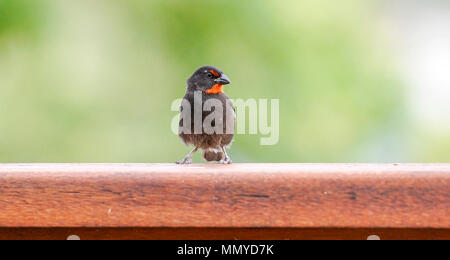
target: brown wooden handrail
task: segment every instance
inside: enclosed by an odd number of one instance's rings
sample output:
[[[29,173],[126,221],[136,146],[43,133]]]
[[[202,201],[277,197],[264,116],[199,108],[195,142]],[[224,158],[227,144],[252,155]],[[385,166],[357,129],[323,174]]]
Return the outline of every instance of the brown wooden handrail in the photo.
[[[179,228],[226,228],[230,229],[261,228],[310,229],[424,229],[450,230],[450,164],[235,164],[231,165],[199,164],[184,166],[172,164],[0,164],[0,239],[2,231],[20,228]]]

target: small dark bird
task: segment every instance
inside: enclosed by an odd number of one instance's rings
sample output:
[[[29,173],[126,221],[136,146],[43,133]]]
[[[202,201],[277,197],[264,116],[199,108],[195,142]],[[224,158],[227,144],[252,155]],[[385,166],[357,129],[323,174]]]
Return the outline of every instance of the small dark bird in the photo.
[[[184,97],[185,102],[190,104],[190,111],[182,111],[186,108],[181,106],[181,114],[179,136],[186,145],[193,145],[194,149],[183,159],[176,164],[192,164],[192,157],[199,149],[203,149],[203,156],[206,161],[216,161],[225,164],[231,164],[232,162],[226,151],[226,147],[230,146],[233,140],[234,136],[235,113],[234,108],[229,98],[223,91],[223,86],[231,83],[230,79],[219,68],[212,66],[203,66],[196,70],[192,76],[187,81],[187,91]],[[218,104],[218,114],[221,106],[222,107],[218,122],[216,122],[217,117],[213,120],[207,118],[215,111],[216,107],[212,107],[209,109],[204,109],[205,104],[209,101]],[[216,127],[224,131],[207,131],[204,124],[208,122],[214,127],[218,124]],[[195,107],[202,109],[199,112],[201,116],[194,116],[195,112]],[[184,122],[190,125],[185,126]],[[196,123],[195,119],[199,120]],[[195,131],[196,129],[201,131]]]

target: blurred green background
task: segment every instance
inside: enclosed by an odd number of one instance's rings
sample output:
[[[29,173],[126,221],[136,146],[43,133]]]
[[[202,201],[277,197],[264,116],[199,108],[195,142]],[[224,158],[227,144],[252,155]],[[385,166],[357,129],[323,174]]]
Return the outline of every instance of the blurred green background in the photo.
[[[318,0],[298,1],[229,0],[219,1],[175,1],[102,0],[96,1],[72,0],[0,0],[0,162],[173,162],[183,157],[189,150],[170,130],[171,121],[176,113],[170,110],[171,101],[184,95],[186,80],[198,66],[209,64],[217,65],[230,76],[233,84],[225,88],[231,98],[280,98],[280,142],[274,146],[259,146],[260,135],[238,135],[230,152],[234,162],[450,162],[450,134],[448,121],[437,120],[437,124],[429,125],[422,119],[428,117],[410,102],[411,87],[402,69],[401,45],[390,22],[389,13],[382,2],[355,0],[333,1]]]

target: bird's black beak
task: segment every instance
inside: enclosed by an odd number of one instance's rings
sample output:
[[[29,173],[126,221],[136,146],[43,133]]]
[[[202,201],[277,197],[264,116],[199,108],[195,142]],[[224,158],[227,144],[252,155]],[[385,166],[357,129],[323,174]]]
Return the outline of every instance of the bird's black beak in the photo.
[[[226,85],[231,83],[231,82],[227,75],[223,74],[222,73],[221,77],[218,78],[214,80],[217,84]]]

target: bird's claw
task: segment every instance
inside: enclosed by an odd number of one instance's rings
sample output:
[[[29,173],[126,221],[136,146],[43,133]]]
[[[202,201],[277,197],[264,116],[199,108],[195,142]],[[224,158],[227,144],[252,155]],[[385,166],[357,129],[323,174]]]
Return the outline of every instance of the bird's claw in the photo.
[[[226,156],[223,160],[219,161],[220,164],[232,164],[232,161],[230,157]]]
[[[176,164],[192,164],[192,159],[187,157],[181,160],[182,161],[177,161]]]

